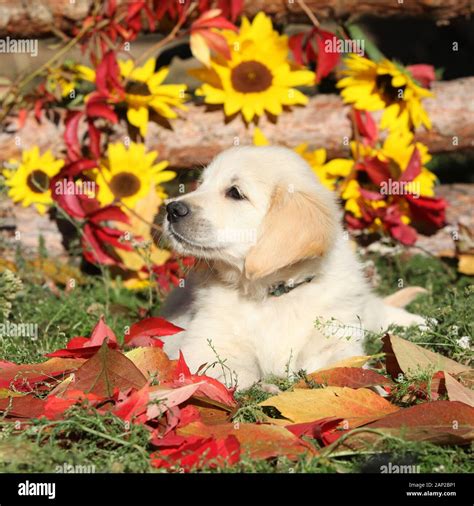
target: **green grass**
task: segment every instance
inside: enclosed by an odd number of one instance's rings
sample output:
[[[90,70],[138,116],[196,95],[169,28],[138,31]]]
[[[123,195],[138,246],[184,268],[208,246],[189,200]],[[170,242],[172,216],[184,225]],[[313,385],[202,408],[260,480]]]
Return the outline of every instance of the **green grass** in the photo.
[[[0,420],[0,472],[56,472],[68,465],[80,470],[92,465],[95,472],[160,472],[149,465],[148,433],[142,426],[125,427],[123,421],[111,415],[100,415],[86,407],[73,407],[64,421],[37,420],[25,430],[19,430],[14,424]],[[148,292],[131,292],[118,283],[113,284],[101,277],[86,276],[85,282],[67,293],[62,290],[54,295],[45,282],[26,269],[18,271],[24,286],[13,302],[10,322],[38,323],[38,338],[0,338],[0,359],[21,363],[35,363],[43,360],[46,353],[65,346],[69,338],[80,335],[88,336],[102,313],[121,339],[124,327],[156,311],[159,305],[156,296],[152,302]],[[381,281],[378,290],[381,294],[390,294],[401,286],[420,285],[429,291],[410,305],[409,310],[436,319],[424,333],[414,329],[393,329],[399,335],[466,364],[471,362],[473,354],[458,343],[459,338],[473,335],[474,310],[472,278],[458,275],[454,267],[433,258],[417,256],[410,259],[370,255],[363,260],[374,260]],[[473,472],[472,455],[468,448],[452,447],[438,447],[428,443],[405,442],[390,438],[376,451],[319,457],[292,462],[285,458],[256,462],[246,457],[237,465],[212,472],[355,472],[377,470],[385,460],[414,463],[423,472]],[[271,395],[254,386],[247,391],[236,394],[241,405],[234,417],[234,421],[255,422],[263,420],[266,413],[257,404]],[[296,378],[295,371],[290,371],[287,379],[268,378],[282,390],[291,389]],[[371,335],[367,343],[367,353],[379,353],[381,335]],[[403,384],[399,395],[403,397]]]

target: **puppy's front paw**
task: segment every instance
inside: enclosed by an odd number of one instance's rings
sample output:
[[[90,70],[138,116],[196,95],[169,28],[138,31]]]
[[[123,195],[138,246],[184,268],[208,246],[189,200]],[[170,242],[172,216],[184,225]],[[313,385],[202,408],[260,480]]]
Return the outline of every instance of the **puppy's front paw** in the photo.
[[[277,385],[269,383],[261,382],[259,384],[260,389],[264,391],[273,395],[277,395],[283,391],[277,386]]]

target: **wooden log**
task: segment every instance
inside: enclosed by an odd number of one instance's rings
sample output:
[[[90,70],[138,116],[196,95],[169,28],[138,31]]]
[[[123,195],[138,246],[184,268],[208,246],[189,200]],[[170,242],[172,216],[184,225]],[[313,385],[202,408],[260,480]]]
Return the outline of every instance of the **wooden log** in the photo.
[[[253,126],[246,127],[240,116],[225,124],[222,110],[208,111],[205,105],[188,104],[188,111],[172,122],[172,131],[150,122],[146,141],[147,147],[159,150],[160,158],[168,159],[172,167],[188,168],[207,164],[217,153],[236,144],[245,145],[252,144]],[[306,142],[311,149],[325,147],[330,158],[345,156],[349,153],[348,139],[352,137],[351,123],[348,116],[349,107],[344,105],[338,95],[317,95],[311,98],[307,106],[294,108],[291,112],[285,112],[273,123],[265,117],[260,118],[259,126],[271,144],[293,147]],[[423,102],[433,124],[432,131],[418,130],[416,138],[427,145],[432,153],[449,152],[474,148],[474,77],[434,83],[434,97]],[[51,148],[57,156],[61,156],[64,149],[62,126],[58,126],[45,118],[40,125],[30,116],[21,130],[17,130],[17,118],[11,118],[8,130],[0,133],[0,161],[20,156],[21,150],[37,145],[43,150]],[[126,136],[126,127],[123,121],[113,135],[118,140]]]
[[[54,34],[53,26],[69,34],[74,26],[80,26],[90,10],[93,0],[33,0],[22,2],[15,0],[1,0],[0,5],[0,36],[43,37]],[[383,17],[394,16],[423,16],[442,22],[460,16],[470,16],[474,11],[474,4],[469,0],[409,0],[400,2],[396,0],[305,0],[306,4],[315,14],[320,21],[329,19],[338,21],[357,18],[364,15],[371,15]],[[277,23],[307,23],[309,19],[296,0],[245,0],[244,14],[251,17],[262,11],[270,15]],[[119,0],[120,4],[131,0]]]

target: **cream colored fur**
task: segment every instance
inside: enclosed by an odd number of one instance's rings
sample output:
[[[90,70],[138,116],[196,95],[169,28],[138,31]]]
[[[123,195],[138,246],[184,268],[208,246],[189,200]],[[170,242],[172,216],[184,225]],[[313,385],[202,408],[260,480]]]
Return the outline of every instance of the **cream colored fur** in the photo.
[[[216,354],[237,377],[239,388],[246,388],[269,375],[281,376],[302,369],[310,372],[348,356],[363,354],[364,330],[378,331],[393,323],[405,326],[424,323],[423,318],[387,304],[370,290],[341,223],[341,214],[333,193],[323,187],[305,161],[289,149],[276,147],[232,148],[222,153],[205,169],[201,185],[193,192],[178,198],[188,205],[191,212],[177,223],[165,222],[165,230],[177,251],[201,258],[200,266],[187,281],[185,288],[177,288],[165,305],[163,315],[184,328],[184,332],[166,339],[165,350],[174,358],[181,349],[192,371],[196,371],[202,365],[217,362]],[[269,288],[281,282],[297,284],[312,276],[312,280],[279,297],[269,296]],[[236,201],[225,194],[231,186],[236,186],[246,198]],[[219,365],[207,370],[207,374],[222,380],[225,374]],[[398,304],[413,296],[412,292],[392,301]]]

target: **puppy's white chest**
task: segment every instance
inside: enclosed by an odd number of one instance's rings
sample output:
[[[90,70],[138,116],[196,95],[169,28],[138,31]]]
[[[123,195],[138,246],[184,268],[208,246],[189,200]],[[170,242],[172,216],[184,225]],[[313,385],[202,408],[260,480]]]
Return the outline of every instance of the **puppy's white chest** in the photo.
[[[263,376],[271,374],[284,375],[287,370],[292,370],[299,353],[315,332],[314,323],[315,316],[305,308],[290,295],[284,295],[280,297],[271,297],[255,305],[255,303],[241,302],[233,307],[233,318],[231,332],[235,339],[236,345],[253,351]]]

